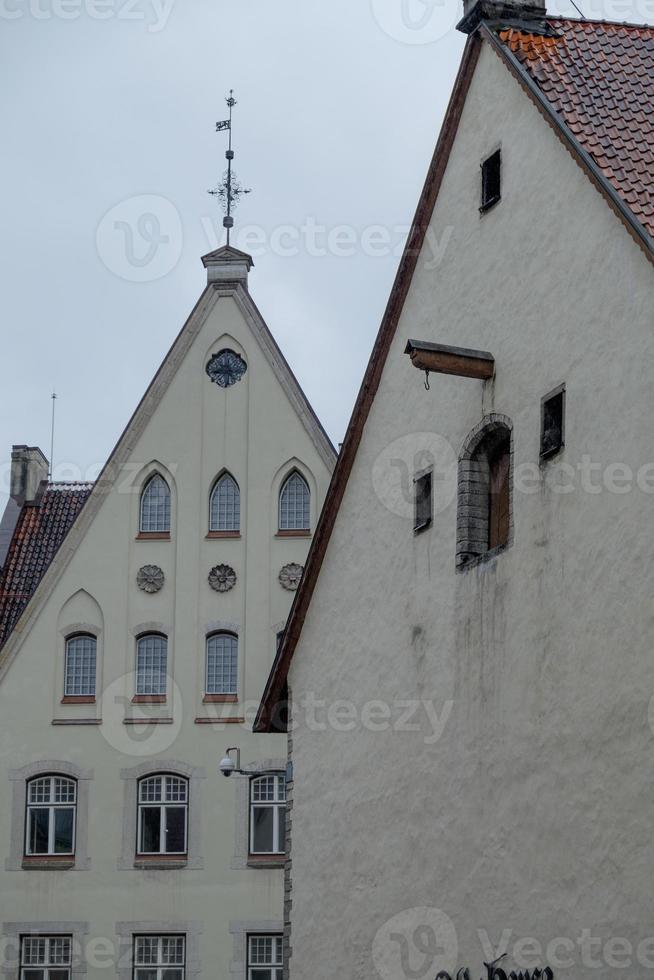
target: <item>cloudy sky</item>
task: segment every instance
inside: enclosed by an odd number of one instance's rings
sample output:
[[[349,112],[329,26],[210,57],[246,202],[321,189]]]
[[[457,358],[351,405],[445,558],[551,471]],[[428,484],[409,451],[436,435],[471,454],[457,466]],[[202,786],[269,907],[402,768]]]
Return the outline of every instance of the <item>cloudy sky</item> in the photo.
[[[218,182],[224,167],[225,135],[215,133],[215,121],[226,116],[224,97],[232,87],[238,100],[234,131],[237,173],[251,191],[237,211],[236,243],[256,255],[249,288],[334,442],[342,438],[392,280],[448,99],[465,38],[453,29],[460,11],[452,0],[0,0],[1,99],[5,150],[0,161],[3,192],[2,392],[0,422],[0,507],[5,504],[11,443],[37,444],[49,453],[51,391],[58,392],[54,477],[83,479],[95,476],[205,284],[200,256],[221,243],[221,212],[206,190]],[[569,12],[564,0],[550,12]]]

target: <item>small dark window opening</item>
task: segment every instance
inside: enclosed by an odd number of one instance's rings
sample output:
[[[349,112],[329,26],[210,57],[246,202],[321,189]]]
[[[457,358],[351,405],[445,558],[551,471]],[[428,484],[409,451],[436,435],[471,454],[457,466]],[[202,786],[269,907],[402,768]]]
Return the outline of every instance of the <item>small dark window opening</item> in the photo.
[[[427,528],[431,525],[433,508],[432,503],[432,473],[431,470],[414,479],[415,496],[414,501],[415,505],[414,514],[414,532],[419,532]]]
[[[501,197],[501,151],[497,150],[481,164],[482,174],[482,197],[480,211],[484,212],[489,209],[499,201]]]
[[[504,547],[508,544],[509,538],[510,514],[510,491],[509,482],[510,460],[510,449],[508,441],[503,441],[489,460],[489,549]]]
[[[562,386],[543,398],[541,405],[541,425],[540,456],[542,460],[548,459],[560,451],[564,445],[565,409],[565,387]]]

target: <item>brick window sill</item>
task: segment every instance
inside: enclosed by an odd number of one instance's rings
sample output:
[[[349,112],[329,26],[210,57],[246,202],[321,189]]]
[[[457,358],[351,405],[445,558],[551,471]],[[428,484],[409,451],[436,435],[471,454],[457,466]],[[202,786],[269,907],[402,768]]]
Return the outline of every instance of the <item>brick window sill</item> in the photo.
[[[30,855],[23,857],[22,864],[22,868],[26,870],[67,870],[75,867],[75,860],[74,855]]]
[[[311,529],[281,529],[276,533],[275,537],[280,538],[295,538],[293,537],[307,538],[311,537]]]
[[[166,695],[150,695],[144,694],[138,695],[139,694],[133,696],[132,703],[139,704],[161,704],[166,703],[167,698]]]
[[[206,539],[227,539],[231,538],[236,539],[240,539],[241,535],[240,531],[209,531],[206,536]]]
[[[171,538],[170,532],[139,532],[136,536],[135,540],[170,540]]]
[[[238,703],[238,694],[205,694],[203,698],[203,703]]]
[[[134,862],[134,867],[138,869],[163,870],[174,870],[186,868],[188,863],[188,855],[136,855]]]
[[[75,696],[64,696],[61,700],[60,704],[95,704],[96,700],[95,696],[90,696],[79,695]]]
[[[285,855],[281,854],[273,854],[269,855],[261,854],[249,854],[247,861],[247,866],[251,868],[263,869],[274,868],[283,868],[285,865]]]

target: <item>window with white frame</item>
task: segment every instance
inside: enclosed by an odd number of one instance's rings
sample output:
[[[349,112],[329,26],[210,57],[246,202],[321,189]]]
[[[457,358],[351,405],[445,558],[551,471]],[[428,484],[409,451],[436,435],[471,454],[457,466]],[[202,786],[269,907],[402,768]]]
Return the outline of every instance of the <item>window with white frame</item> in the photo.
[[[229,473],[224,473],[215,484],[210,499],[210,531],[240,531],[240,491],[237,483]]]
[[[156,695],[165,696],[167,689],[167,638],[160,634],[148,634],[138,638],[137,643],[136,668],[136,695]]]
[[[250,784],[250,854],[283,854],[285,850],[286,781],[285,774],[254,777]]]
[[[140,779],[138,786],[138,831],[137,854],[187,854],[188,779],[172,774],[157,774]]]
[[[72,960],[72,936],[21,936],[21,980],[70,980]]]
[[[64,697],[95,697],[96,686],[97,642],[95,635],[79,634],[66,639]]]
[[[281,935],[249,935],[248,940],[248,980],[281,980],[283,963],[283,940]]]
[[[31,779],[27,784],[27,810],[25,854],[29,856],[36,855],[74,855],[77,794],[77,785],[75,780],[54,774]]]
[[[136,935],[134,939],[134,980],[184,980],[185,972],[185,951],[186,943],[184,935]]]
[[[218,694],[237,694],[238,651],[238,639],[236,635],[229,633],[222,632],[207,636],[206,655],[206,693],[211,695]]]
[[[140,520],[139,531],[147,533],[157,532],[162,533],[170,532],[170,516],[171,510],[169,486],[160,474],[155,473],[146,484],[141,495],[140,512]]]
[[[307,482],[296,470],[286,480],[281,488],[279,507],[279,530],[310,530],[310,492]]]

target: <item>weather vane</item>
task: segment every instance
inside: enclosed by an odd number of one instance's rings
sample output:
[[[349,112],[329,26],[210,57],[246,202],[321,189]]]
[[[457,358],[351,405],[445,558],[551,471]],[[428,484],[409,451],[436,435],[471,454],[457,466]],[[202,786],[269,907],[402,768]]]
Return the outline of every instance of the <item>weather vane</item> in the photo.
[[[232,110],[237,103],[233,95],[233,89],[226,99],[229,110],[229,119],[216,123],[216,132],[229,131],[229,144],[226,152],[227,168],[219,185],[214,189],[207,192],[219,199],[225,212],[223,224],[227,234],[227,245],[230,245],[230,232],[234,224],[232,211],[237,205],[242,195],[249,194],[250,190],[243,187],[232,170],[232,162],[234,158],[234,152],[232,148]]]

